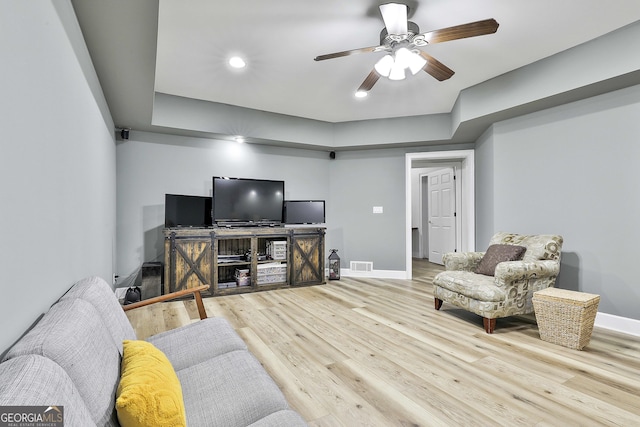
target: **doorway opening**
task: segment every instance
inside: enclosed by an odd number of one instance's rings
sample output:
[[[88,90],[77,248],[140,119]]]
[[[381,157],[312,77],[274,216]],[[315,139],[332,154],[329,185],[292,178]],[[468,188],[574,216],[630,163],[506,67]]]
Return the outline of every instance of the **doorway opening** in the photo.
[[[452,151],[427,152],[423,153],[409,153],[405,154],[406,204],[405,212],[406,216],[406,234],[405,238],[406,246],[406,264],[405,269],[407,278],[412,279],[412,258],[415,252],[414,243],[417,229],[421,228],[416,223],[416,215],[413,209],[412,201],[415,194],[420,194],[420,174],[415,171],[420,168],[440,168],[447,164],[454,164],[459,165],[459,171],[456,175],[456,212],[455,227],[456,251],[475,251],[475,207],[474,150],[457,150]]]

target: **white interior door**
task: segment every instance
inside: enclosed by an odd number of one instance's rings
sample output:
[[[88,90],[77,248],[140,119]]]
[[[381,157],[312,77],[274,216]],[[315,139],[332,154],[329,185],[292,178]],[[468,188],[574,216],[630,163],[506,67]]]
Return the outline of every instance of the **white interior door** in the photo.
[[[429,258],[429,214],[428,216],[429,208],[429,175],[422,175],[420,184],[421,194],[420,224],[421,236],[421,257],[427,259]]]
[[[454,168],[448,167],[429,174],[429,180],[428,187],[429,191],[428,212],[429,234],[429,261],[435,263],[443,265],[442,257],[444,253],[455,251],[456,243],[455,181]]]

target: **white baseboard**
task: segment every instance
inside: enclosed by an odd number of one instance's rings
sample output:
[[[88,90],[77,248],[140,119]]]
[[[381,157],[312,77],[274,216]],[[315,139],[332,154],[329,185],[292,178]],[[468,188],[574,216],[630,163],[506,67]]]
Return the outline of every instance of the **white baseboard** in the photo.
[[[640,337],[640,320],[632,319],[599,312],[596,315],[594,326],[627,334]]]

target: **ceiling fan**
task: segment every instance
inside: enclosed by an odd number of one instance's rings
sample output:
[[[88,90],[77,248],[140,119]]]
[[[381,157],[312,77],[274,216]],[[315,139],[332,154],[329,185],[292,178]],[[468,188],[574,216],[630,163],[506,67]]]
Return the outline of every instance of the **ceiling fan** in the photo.
[[[448,80],[455,72],[419,48],[431,44],[495,33],[499,25],[495,19],[489,19],[421,33],[417,24],[407,19],[409,9],[407,5],[396,3],[387,3],[379,6],[385,26],[380,35],[380,45],[317,56],[314,60],[319,61],[341,57],[359,53],[380,52],[386,52],[385,56],[380,59],[358,89],[356,94],[365,95],[373,87],[380,77],[386,77],[392,80],[403,80],[406,76],[406,69],[414,75],[422,70],[440,81]]]

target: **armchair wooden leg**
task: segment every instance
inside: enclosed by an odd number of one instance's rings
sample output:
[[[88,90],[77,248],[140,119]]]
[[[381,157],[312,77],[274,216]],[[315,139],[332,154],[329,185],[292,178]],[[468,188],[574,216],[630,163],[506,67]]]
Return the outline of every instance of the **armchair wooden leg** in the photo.
[[[441,308],[443,301],[441,299],[435,298],[434,297],[435,309],[438,310]]]
[[[195,291],[194,294],[196,304],[201,321],[202,320],[206,319],[207,317],[206,311],[204,307],[203,302],[200,291]]]
[[[491,319],[489,318],[483,317],[483,323],[486,333],[491,334],[494,332],[496,324],[496,318]]]

